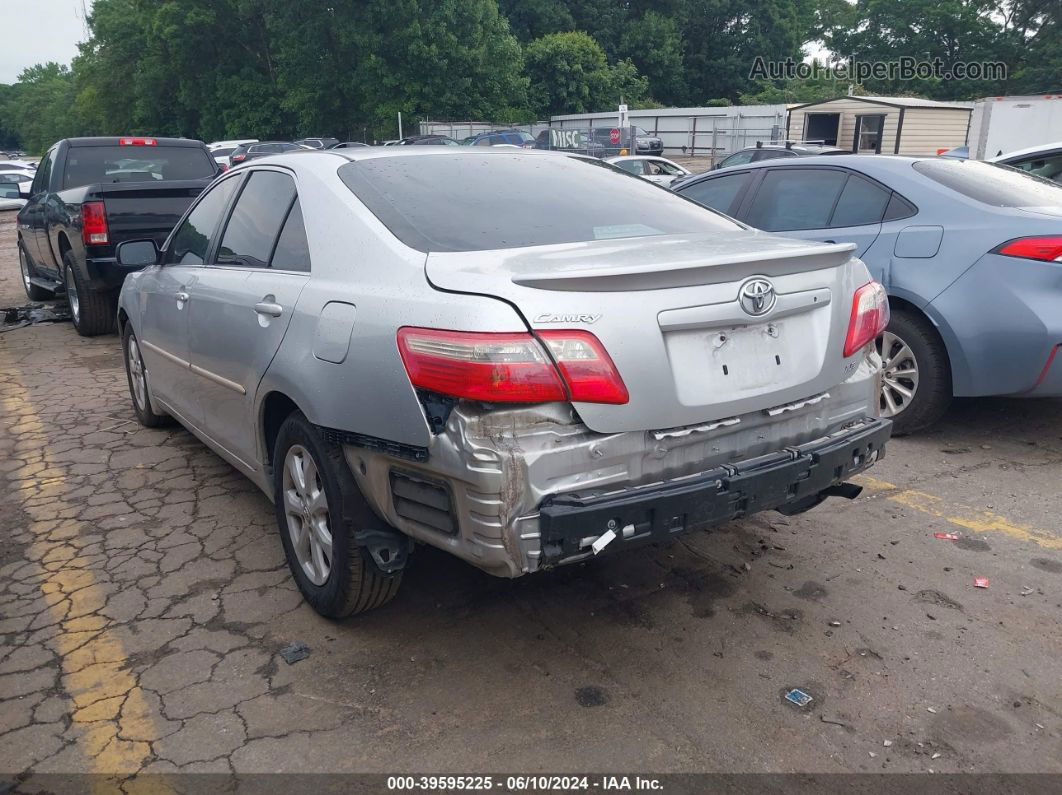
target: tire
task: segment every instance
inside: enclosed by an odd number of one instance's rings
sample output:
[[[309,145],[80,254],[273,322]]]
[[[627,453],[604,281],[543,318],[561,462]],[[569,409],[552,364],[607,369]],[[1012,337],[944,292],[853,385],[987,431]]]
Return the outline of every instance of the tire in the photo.
[[[371,510],[358,489],[338,445],[323,440],[316,430],[300,412],[294,412],[281,424],[274,450],[274,490],[276,518],[289,568],[305,600],[322,616],[337,619],[383,606],[396,595],[402,579],[402,570],[387,575],[377,567],[367,550],[355,542],[354,536],[358,531],[380,526],[380,521]],[[319,533],[306,532],[312,525],[324,528],[331,539],[330,561]],[[300,488],[298,474],[301,470],[307,485]],[[316,471],[316,477],[306,465],[308,461]]]
[[[53,299],[55,297],[54,292],[50,291],[31,282],[30,278],[36,274],[29,258],[24,249],[22,241],[18,240],[18,252],[21,276],[23,281],[24,288],[30,301],[40,301]]]
[[[929,321],[919,314],[901,309],[894,311],[886,331],[878,340],[878,349],[883,359],[882,388],[879,399],[881,415],[893,419],[893,435],[902,436],[924,430],[936,423],[945,413],[952,399],[952,386],[949,360],[941,337]]]
[[[152,428],[172,424],[172,418],[165,414],[157,414],[152,410],[147,388],[147,372],[137,338],[132,330],[131,325],[127,323],[122,336],[122,345],[128,385],[135,415],[142,426]]]
[[[71,311],[71,318],[74,326],[79,335],[89,337],[110,333],[114,330],[116,310],[116,293],[112,291],[101,291],[90,289],[80,276],[72,252],[68,251],[63,256],[64,269],[63,276]]]

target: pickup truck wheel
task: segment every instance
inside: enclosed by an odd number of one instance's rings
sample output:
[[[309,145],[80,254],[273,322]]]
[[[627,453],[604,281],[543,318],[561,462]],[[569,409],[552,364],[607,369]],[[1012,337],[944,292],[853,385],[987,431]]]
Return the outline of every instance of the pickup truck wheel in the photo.
[[[286,419],[279,430],[273,458],[275,508],[279,530],[289,567],[304,598],[321,615],[331,618],[341,618],[380,607],[396,596],[402,577],[402,570],[387,574],[379,569],[365,547],[355,543],[355,533],[366,528],[363,523],[367,517],[374,517],[356,485],[338,445],[323,440],[315,429],[301,413],[295,412]]]
[[[32,301],[37,301],[48,300],[54,298],[54,294],[50,291],[31,282],[31,278],[34,274],[28,256],[24,250],[22,242],[18,242],[18,250],[20,269],[24,287],[28,297]]]
[[[891,418],[894,424],[894,435],[901,436],[926,429],[938,421],[946,411],[952,399],[950,366],[943,342],[936,330],[927,320],[913,313],[895,309],[887,329],[877,341],[883,364],[880,410],[881,416]]]
[[[127,380],[135,414],[139,423],[146,427],[156,427],[172,423],[172,419],[169,415],[157,414],[152,410],[147,383],[148,374],[137,339],[130,325],[126,324],[122,339]]]
[[[92,290],[81,280],[71,252],[67,252],[63,257],[64,265],[64,281],[73,324],[79,335],[87,337],[110,333],[114,329],[116,309],[115,295],[111,291],[104,292]]]

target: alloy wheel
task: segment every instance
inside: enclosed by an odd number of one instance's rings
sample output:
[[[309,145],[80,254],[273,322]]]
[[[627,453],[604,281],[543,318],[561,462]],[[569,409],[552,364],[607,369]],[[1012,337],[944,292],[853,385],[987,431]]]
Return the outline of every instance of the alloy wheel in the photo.
[[[76,326],[80,322],[79,303],[79,298],[75,279],[72,270],[68,267],[66,273],[67,276],[65,285],[68,303],[70,308],[73,321]]]
[[[142,411],[147,409],[146,388],[146,378],[142,359],[137,342],[135,337],[130,336],[127,347],[127,356],[128,366],[134,399],[138,408]]]
[[[902,338],[886,330],[877,340],[878,351],[882,359],[882,379],[880,399],[880,414],[884,417],[893,417],[909,407],[916,394],[919,383],[919,371],[917,361],[911,348]]]
[[[333,539],[330,529],[330,519],[324,485],[315,461],[309,451],[305,447],[295,444],[288,449],[283,466],[282,486],[285,515],[292,547],[299,565],[306,577],[315,585],[321,586],[328,580],[333,560]]]
[[[19,261],[21,274],[25,289],[28,295],[32,287],[31,276],[30,277],[28,262],[25,253],[19,244]]]

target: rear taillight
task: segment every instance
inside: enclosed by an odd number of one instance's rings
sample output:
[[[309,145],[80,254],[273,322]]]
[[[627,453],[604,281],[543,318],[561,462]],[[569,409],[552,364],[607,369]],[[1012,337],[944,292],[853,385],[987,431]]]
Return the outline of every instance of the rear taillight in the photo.
[[[243,162],[246,158],[246,154],[239,154],[231,156],[230,160],[233,162]]]
[[[399,350],[411,382],[415,387],[454,397],[497,403],[533,403],[571,400],[580,402],[627,403],[627,391],[612,362],[596,337],[586,332],[544,331],[542,338],[549,350],[549,355],[539,340],[527,333],[494,333],[462,332],[406,327],[398,331]]]
[[[890,318],[890,313],[887,295],[882,285],[873,281],[857,289],[853,299],[849,325],[843,352],[844,357],[849,357],[874,340],[885,330]]]
[[[119,138],[119,146],[157,146],[157,140],[153,138],[131,137]]]
[[[1009,241],[995,249],[993,253],[1014,257],[1050,262],[1062,262],[1062,237],[1056,236],[1048,237],[1028,237]]]
[[[541,331],[538,335],[546,344],[569,390],[571,401],[592,403],[625,404],[629,401],[628,392],[612,360],[598,339],[592,333],[581,331]]]
[[[82,204],[82,238],[84,243],[88,245],[104,245],[108,243],[108,229],[104,201],[91,201]]]

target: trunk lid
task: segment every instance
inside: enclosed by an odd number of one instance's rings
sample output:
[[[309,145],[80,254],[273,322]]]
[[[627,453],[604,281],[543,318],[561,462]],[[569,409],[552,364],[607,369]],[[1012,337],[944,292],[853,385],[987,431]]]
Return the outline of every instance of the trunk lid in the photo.
[[[105,207],[110,241],[112,245],[128,240],[152,238],[160,246],[194,199],[208,186],[209,180],[174,181],[165,181],[101,184],[91,187],[86,194],[86,201],[103,199]]]
[[[593,430],[604,433],[675,428],[719,420],[816,396],[845,379],[853,364],[841,356],[855,289],[870,280],[864,265],[851,257],[852,244],[825,244],[787,239],[753,231],[740,231],[616,239],[518,249],[428,254],[426,265],[427,278],[437,289],[498,297],[516,307],[532,330],[583,329],[596,335],[613,359],[631,395],[627,405],[575,404],[584,422]],[[739,300],[739,291],[753,279],[766,281],[777,295],[772,307],[758,316],[750,315]],[[745,300],[756,311],[754,297]]]

